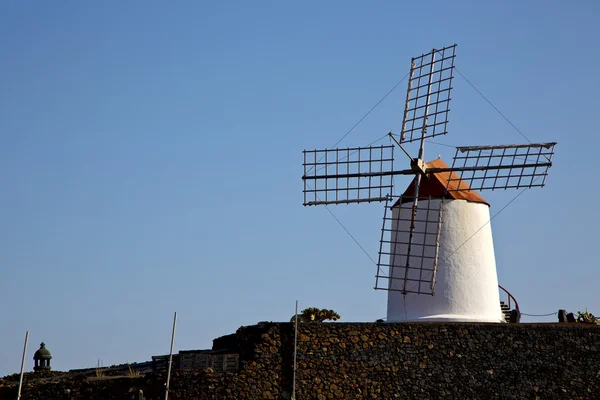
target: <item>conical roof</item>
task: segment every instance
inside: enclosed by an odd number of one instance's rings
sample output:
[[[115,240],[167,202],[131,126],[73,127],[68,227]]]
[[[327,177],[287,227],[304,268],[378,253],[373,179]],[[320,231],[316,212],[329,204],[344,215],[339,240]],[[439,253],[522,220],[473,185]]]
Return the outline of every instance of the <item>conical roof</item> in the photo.
[[[421,181],[419,192],[419,199],[437,198],[438,199],[444,198],[446,199],[463,200],[490,205],[478,192],[471,190],[469,185],[464,181],[459,180],[460,177],[455,172],[439,172],[437,173],[426,173],[426,175]],[[414,179],[407,188],[400,199],[393,205],[409,201],[414,197]],[[427,168],[449,168],[447,164],[441,159],[437,159],[426,163]],[[452,180],[448,186],[448,191],[445,189],[451,176]]]

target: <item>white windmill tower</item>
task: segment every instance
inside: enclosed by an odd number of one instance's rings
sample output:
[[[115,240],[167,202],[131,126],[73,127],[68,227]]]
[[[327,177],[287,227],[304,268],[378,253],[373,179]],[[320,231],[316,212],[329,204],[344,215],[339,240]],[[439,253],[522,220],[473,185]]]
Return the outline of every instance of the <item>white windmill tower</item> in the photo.
[[[456,45],[452,45],[412,59],[402,129],[399,138],[388,134],[410,159],[410,170],[393,170],[394,146],[316,150],[304,151],[304,205],[339,204],[386,201],[375,288],[388,291],[387,321],[459,321],[504,322],[499,300],[498,284],[490,220],[489,205],[477,191],[498,189],[544,187],[556,143],[514,145],[458,147],[451,168],[440,159],[424,163],[424,147],[426,139],[447,133],[448,118]],[[412,182],[401,196],[391,194],[394,175],[414,175]],[[414,159],[402,146],[414,142],[419,142],[418,156]]]

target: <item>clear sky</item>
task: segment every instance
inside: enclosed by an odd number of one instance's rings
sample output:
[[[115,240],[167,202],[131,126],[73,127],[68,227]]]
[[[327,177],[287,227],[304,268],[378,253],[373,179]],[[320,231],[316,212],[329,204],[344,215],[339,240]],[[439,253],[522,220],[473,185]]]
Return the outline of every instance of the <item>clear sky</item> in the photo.
[[[600,90],[599,3],[595,1],[567,2],[550,1],[432,2],[426,7],[415,2],[127,1],[85,2],[67,1],[0,2],[0,271],[0,376],[18,371],[25,330],[31,331],[27,370],[32,368],[32,354],[43,340],[52,352],[54,369],[93,367],[100,358],[105,365],[148,360],[154,355],[168,353],[173,312],[179,312],[176,349],[210,348],[212,339],[260,321],[288,321],[295,304],[337,309],[344,321],[372,321],[385,316],[386,292],[373,290],[376,268],[323,207],[302,207],[302,149],[332,147],[408,70],[411,57],[445,45],[458,43],[456,67],[532,141],[557,141],[555,161],[545,188],[526,191],[492,222],[500,283],[516,296],[524,313],[550,313],[562,308],[575,312],[587,308],[600,315],[599,269],[596,255],[599,215],[597,94]],[[454,83],[448,135],[437,140],[450,146],[527,142],[458,75]],[[405,92],[404,82],[339,145],[343,147],[365,145],[400,126]],[[372,257],[377,257],[383,204],[332,206],[332,210]],[[516,195],[517,191],[485,193],[494,214]],[[428,144],[425,158],[452,158],[453,149]],[[395,180],[401,190],[409,183],[407,178]]]

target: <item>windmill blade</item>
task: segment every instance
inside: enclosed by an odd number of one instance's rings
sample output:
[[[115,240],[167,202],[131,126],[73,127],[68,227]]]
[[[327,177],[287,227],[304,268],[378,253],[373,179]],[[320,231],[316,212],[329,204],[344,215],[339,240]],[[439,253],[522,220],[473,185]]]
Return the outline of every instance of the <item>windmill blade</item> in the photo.
[[[393,171],[393,154],[394,146],[378,146],[374,147],[315,150],[304,150],[304,174],[302,178],[304,182],[304,206],[316,205],[339,204],[386,201],[387,197],[392,194],[393,176],[404,171]]]
[[[440,173],[447,175],[447,191],[493,190],[500,189],[541,187],[545,186],[545,182],[549,169],[552,165],[552,158],[556,141],[547,143],[542,143],[515,145],[457,147],[456,153],[451,168],[427,168],[427,173]]]
[[[443,213],[443,199],[421,199],[413,215],[414,200],[413,196],[404,196],[391,198],[386,204],[383,221],[375,289],[401,292],[405,294],[410,293],[434,295],[438,259],[439,243]]]
[[[430,138],[448,133],[447,132],[448,117],[454,67],[454,61],[456,50],[456,44],[440,49],[435,49],[428,53],[412,59],[405,106],[400,142],[407,143],[419,140],[425,137]]]

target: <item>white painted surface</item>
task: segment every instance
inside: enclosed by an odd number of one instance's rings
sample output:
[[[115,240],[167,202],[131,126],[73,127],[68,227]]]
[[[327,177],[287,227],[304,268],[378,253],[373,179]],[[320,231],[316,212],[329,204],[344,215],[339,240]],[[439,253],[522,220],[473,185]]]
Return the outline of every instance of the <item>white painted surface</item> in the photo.
[[[505,322],[500,308],[497,274],[488,205],[460,200],[444,200],[443,217],[441,228],[438,262],[433,295],[408,293],[405,297],[398,290],[389,290],[388,295],[387,322],[408,321],[461,321],[484,322]],[[405,275],[406,245],[391,245],[391,252],[393,256],[390,274],[395,279],[391,281],[394,289],[402,289],[403,279]],[[437,228],[437,216],[434,212],[428,219],[430,222],[426,229],[424,221],[415,225],[417,230],[428,232],[425,239],[428,244],[436,238],[434,233]],[[410,202],[393,209],[394,222],[398,217],[398,213],[402,212],[400,220],[403,230],[408,230],[410,215]],[[433,199],[429,202],[420,200],[419,204],[428,203],[429,209],[436,209],[442,201]],[[409,269],[408,278],[417,279],[419,271]],[[398,242],[408,242],[408,235],[403,233],[398,236]],[[426,220],[426,214],[422,211],[418,211],[417,220]],[[413,288],[416,282],[407,280],[407,289]],[[422,246],[417,246],[418,254],[422,252]],[[429,281],[426,270],[423,280]]]

